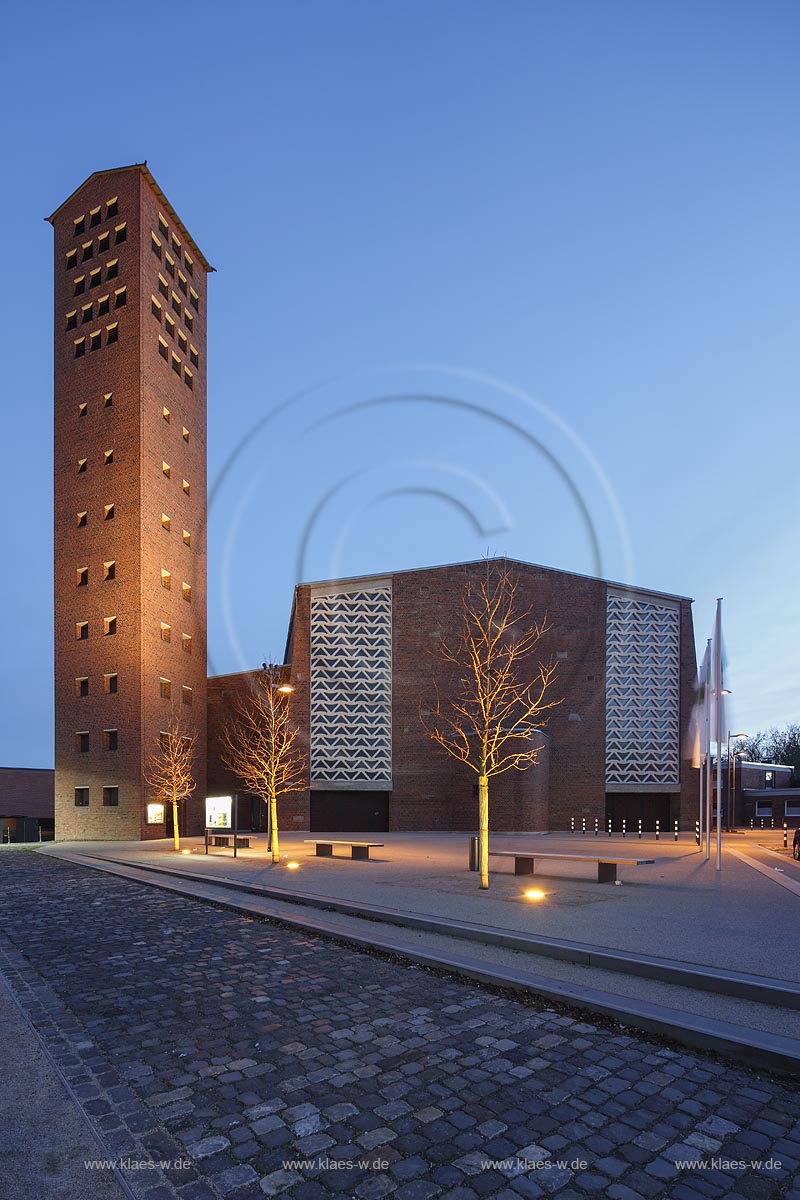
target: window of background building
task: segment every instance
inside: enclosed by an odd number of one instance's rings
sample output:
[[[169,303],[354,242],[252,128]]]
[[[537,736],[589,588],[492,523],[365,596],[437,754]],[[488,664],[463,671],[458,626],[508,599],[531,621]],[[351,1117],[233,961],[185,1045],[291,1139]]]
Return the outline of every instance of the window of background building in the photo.
[[[75,733],[75,747],[77,752],[81,753],[85,753],[89,752],[89,731],[81,731]]]
[[[109,673],[104,675],[104,691],[109,694],[116,694],[118,690],[118,677],[117,673]]]
[[[89,787],[76,787],[74,790],[74,803],[76,807],[89,807]]]
[[[118,748],[118,729],[107,729],[103,731],[103,745],[105,750],[112,751],[116,751]]]
[[[119,798],[119,790],[118,786],[103,786],[103,806],[118,806]]]

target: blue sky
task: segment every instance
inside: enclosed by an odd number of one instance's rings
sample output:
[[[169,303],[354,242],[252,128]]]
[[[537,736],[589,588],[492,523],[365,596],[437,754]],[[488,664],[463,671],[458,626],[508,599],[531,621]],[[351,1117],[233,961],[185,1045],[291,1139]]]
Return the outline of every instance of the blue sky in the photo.
[[[146,1],[78,12],[55,2],[6,10],[0,76],[4,114],[4,405],[7,445],[2,486],[6,697],[0,734],[0,763],[45,766],[52,762],[51,375],[51,231],[42,221],[91,171],[145,159],[218,273],[211,279],[209,307],[209,478],[216,483],[210,518],[210,651],[213,670],[232,670],[282,653],[294,580],[471,559],[490,551],[693,596],[698,643],[711,633],[715,597],[722,596],[737,724],[746,731],[799,718],[798,436],[800,9],[793,3],[438,1],[196,4],[170,9]]]

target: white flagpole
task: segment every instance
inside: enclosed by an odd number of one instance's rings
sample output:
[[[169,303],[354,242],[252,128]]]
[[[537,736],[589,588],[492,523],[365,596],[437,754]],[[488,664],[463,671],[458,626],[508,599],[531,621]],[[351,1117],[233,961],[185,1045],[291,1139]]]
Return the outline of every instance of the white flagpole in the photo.
[[[712,639],[708,639],[707,650],[708,671],[705,694],[705,795],[706,817],[706,848],[705,857],[707,862],[710,858],[711,819],[712,809],[711,750],[711,694],[712,690],[711,667],[711,645]]]
[[[721,871],[722,839],[721,813],[722,807],[722,768],[721,757],[723,712],[722,695],[722,667],[721,654],[722,650],[721,635],[721,607],[722,601],[720,597],[717,602],[714,644],[714,670],[717,759],[717,811],[716,832],[717,852],[716,871]]]

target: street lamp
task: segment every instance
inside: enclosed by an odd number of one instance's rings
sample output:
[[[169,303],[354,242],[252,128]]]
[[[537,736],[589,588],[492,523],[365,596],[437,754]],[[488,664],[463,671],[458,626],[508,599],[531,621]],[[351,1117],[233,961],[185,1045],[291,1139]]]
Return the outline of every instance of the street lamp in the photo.
[[[728,810],[727,831],[730,832],[733,826],[733,814],[734,793],[731,779],[735,779],[735,766],[732,773],[731,758],[731,739],[739,739],[748,736],[746,733],[732,733],[729,729],[727,739],[727,768],[728,800]]]

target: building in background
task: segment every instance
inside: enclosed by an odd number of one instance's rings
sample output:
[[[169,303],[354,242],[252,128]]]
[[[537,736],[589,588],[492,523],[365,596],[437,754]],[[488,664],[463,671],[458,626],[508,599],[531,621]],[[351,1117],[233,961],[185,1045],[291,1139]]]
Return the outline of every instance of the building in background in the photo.
[[[281,801],[283,827],[315,831],[472,830],[476,819],[476,776],[431,742],[420,723],[420,707],[433,700],[432,678],[441,672],[435,651],[440,638],[458,629],[465,584],[486,572],[486,562],[477,562],[297,586],[285,655],[293,689],[292,716],[301,726],[310,757],[310,788]],[[554,691],[564,702],[549,715],[538,766],[492,779],[491,822],[495,830],[539,830],[601,825],[611,816],[617,830],[625,818],[628,829],[666,827],[676,819],[692,829],[697,812],[697,773],[684,756],[696,669],[691,600],[519,562],[498,560],[518,577],[521,604],[539,618],[547,614],[551,629],[540,645],[543,658],[555,658],[560,668]],[[239,688],[248,686],[248,673],[210,680],[208,778],[225,791],[235,788],[235,780],[220,767],[216,732]]]
[[[143,775],[147,759],[172,712],[196,729],[201,748],[206,744],[206,279],[211,268],[144,163],[93,174],[48,218],[54,228],[55,590],[55,808],[58,839],[133,839],[166,836],[164,822],[150,823]],[[201,830],[206,756],[197,763],[198,789],[185,814],[188,832]]]
[[[54,773],[52,769],[25,768],[0,768],[0,842],[35,842],[54,839]]]

